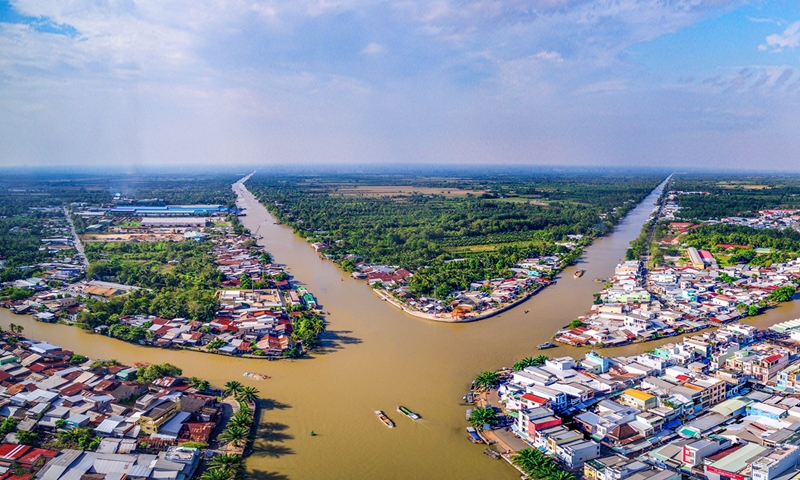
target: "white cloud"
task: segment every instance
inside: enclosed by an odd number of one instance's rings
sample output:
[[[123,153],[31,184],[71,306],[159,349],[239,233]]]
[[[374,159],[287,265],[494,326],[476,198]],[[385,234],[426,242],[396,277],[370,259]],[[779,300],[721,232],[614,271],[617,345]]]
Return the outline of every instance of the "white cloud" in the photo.
[[[555,51],[551,51],[543,50],[535,55],[536,58],[544,60],[559,62],[560,63],[564,61],[560,53]]]
[[[760,45],[758,50],[770,50],[774,52],[779,52],[786,48],[790,48],[794,49],[800,45],[800,21],[799,21],[792,24],[780,34],[773,34],[766,37],[766,45]]]
[[[360,53],[371,55],[378,55],[382,54],[386,52],[386,48],[384,46],[377,43],[369,43]]]

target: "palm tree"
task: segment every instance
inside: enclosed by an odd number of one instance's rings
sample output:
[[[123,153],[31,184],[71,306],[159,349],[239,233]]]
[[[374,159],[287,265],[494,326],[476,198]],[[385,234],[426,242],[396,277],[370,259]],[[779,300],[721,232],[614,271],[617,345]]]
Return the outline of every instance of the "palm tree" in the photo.
[[[545,363],[549,358],[548,356],[544,355],[540,355],[534,358],[533,357],[533,362],[530,366],[540,366],[545,364]]]
[[[258,399],[258,395],[259,391],[255,387],[247,386],[241,388],[236,396],[237,400],[244,403],[249,403],[254,402]]]
[[[326,330],[326,323],[323,318],[318,315],[314,314],[310,320],[310,327],[314,334],[318,335]]]
[[[231,443],[235,446],[240,446],[241,443],[247,439],[248,434],[248,430],[239,426],[230,426],[220,433],[219,438],[223,440]]]
[[[242,457],[238,455],[230,454],[221,454],[213,456],[208,462],[208,467],[212,470],[222,470],[230,473],[239,471],[244,465]]]
[[[231,426],[237,426],[249,429],[253,421],[249,413],[245,412],[239,411],[229,420],[228,425]]]
[[[233,477],[233,473],[229,471],[225,470],[217,470],[209,469],[202,474],[200,478],[202,480],[229,480]]]
[[[207,391],[210,387],[210,383],[206,380],[201,379],[197,377],[191,377],[189,382],[192,387],[199,391]]]
[[[517,362],[512,366],[513,370],[517,371],[533,365],[534,359],[533,357],[526,357]]]
[[[475,383],[476,387],[480,389],[486,389],[494,387],[498,383],[499,379],[497,374],[494,372],[486,371],[477,376]]]
[[[540,462],[541,452],[534,449],[526,448],[518,451],[512,458],[512,463],[516,466],[522,468],[525,472],[530,473],[534,472],[534,467]]]
[[[492,426],[496,426],[499,422],[496,411],[491,407],[478,407],[471,412],[469,420],[470,422],[475,428],[479,428],[486,424]]]
[[[237,381],[229,381],[224,385],[223,394],[226,396],[235,395],[239,393],[243,387],[241,383]]]
[[[17,327],[15,323],[10,323],[9,326],[9,331],[13,334],[17,333],[16,332],[16,327]]]
[[[546,476],[548,480],[575,480],[575,475],[565,470],[561,469],[557,469]]]

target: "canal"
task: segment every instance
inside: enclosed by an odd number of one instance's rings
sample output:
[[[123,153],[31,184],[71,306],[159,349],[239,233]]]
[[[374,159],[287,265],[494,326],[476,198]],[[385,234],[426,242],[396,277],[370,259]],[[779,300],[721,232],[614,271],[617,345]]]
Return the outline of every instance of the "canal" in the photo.
[[[185,375],[203,377],[218,386],[231,379],[258,387],[265,402],[256,452],[247,461],[249,479],[379,478],[384,479],[517,479],[519,474],[504,462],[490,459],[466,439],[464,407],[459,404],[472,379],[481,371],[507,366],[522,357],[537,354],[536,345],[548,340],[554,331],[588,310],[594,293],[600,288],[592,279],[610,276],[631,240],[637,236],[660,194],[661,185],[622,221],[613,233],[594,242],[578,265],[564,270],[558,283],[511,310],[479,322],[464,324],[437,323],[412,317],[381,301],[364,282],[352,280],[332,263],[321,259],[307,243],[276,222],[245,188],[235,188],[247,215],[241,219],[246,227],[264,237],[261,241],[279,262],[287,264],[292,275],[311,290],[328,314],[329,330],[323,337],[323,350],[310,359],[282,362],[246,360],[192,352],[143,348],[88,333],[73,327],[36,323],[30,316],[17,316],[0,309],[0,323],[5,327],[11,322],[24,325],[27,337],[45,340],[94,358],[115,359],[130,364],[138,361],[175,363],[183,369]],[[791,302],[751,321],[760,327],[800,316],[800,302]],[[608,355],[633,353],[654,347],[655,342],[603,351]],[[546,351],[549,356],[582,356],[586,349],[560,347]],[[399,403],[422,415],[422,420],[414,422],[394,412]],[[398,426],[392,430],[383,426],[372,411],[385,410]],[[262,372],[273,378],[256,382],[242,377],[245,371]],[[572,278],[575,267],[587,270],[581,279]]]

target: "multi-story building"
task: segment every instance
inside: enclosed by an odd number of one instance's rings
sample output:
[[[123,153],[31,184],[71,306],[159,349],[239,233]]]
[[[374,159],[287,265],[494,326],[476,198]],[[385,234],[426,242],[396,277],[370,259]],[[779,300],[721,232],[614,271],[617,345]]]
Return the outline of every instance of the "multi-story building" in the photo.
[[[658,400],[655,396],[637,389],[626,389],[618,399],[619,403],[642,410],[648,410],[652,408],[656,408],[658,405]]]

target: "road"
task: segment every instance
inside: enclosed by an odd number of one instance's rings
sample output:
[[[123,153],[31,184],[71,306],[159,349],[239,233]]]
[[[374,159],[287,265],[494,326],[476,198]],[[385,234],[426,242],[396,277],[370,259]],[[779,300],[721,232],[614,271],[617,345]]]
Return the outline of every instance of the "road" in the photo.
[[[69,224],[73,238],[73,243],[76,250],[79,258],[84,268],[88,269],[89,264],[84,252],[83,246],[77,234],[71,217],[65,206],[63,210]]]
[[[652,219],[649,223],[649,227],[644,249],[640,259],[641,286],[646,287],[648,268],[648,263],[650,259],[650,245],[663,208],[666,203],[668,197],[667,190],[668,184],[673,175],[671,173],[664,182],[664,191],[661,196],[660,201],[655,212],[652,216]]]

